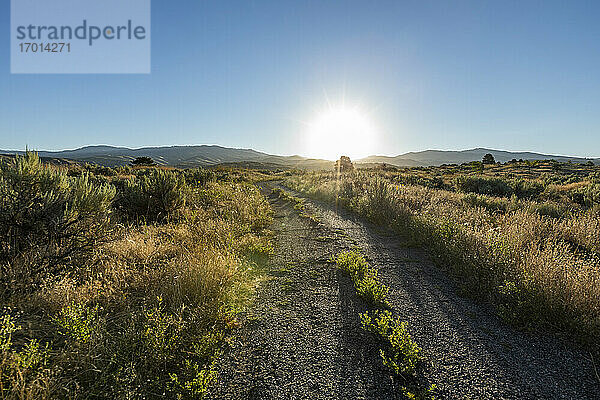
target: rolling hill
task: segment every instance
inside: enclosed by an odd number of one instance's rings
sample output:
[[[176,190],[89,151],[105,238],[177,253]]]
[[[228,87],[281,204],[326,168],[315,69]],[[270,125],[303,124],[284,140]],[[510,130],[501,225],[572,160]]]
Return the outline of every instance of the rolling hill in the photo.
[[[411,152],[393,157],[381,156],[371,156],[355,161],[358,163],[384,163],[399,166],[438,166],[444,164],[460,164],[465,162],[480,161],[486,153],[491,153],[497,162],[506,162],[513,159],[536,160],[553,159],[560,162],[569,162],[584,163],[590,161],[596,163],[600,163],[600,159],[596,159],[576,157],[552,155],[530,152],[514,152],[481,148],[467,150],[457,151],[429,150],[416,152]]]
[[[97,164],[110,167],[129,164],[135,157],[147,156],[152,158],[157,164],[182,168],[203,166],[203,167],[228,164],[232,165],[249,163],[256,167],[264,165],[270,169],[276,166],[285,168],[316,169],[329,169],[333,165],[331,161],[307,158],[299,156],[281,156],[264,153],[249,149],[237,149],[213,145],[181,146],[149,147],[134,149],[101,145],[103,146],[88,146],[73,150],[55,151],[38,151],[40,157],[52,159],[72,160]],[[0,150],[4,154],[12,154],[23,153],[19,151],[6,151]]]
[[[204,166],[226,165],[273,169],[280,168],[294,168],[311,170],[332,169],[333,161],[306,158],[297,155],[291,156],[273,155],[250,149],[229,148],[215,145],[149,147],[134,149],[102,145],[104,146],[88,146],[73,150],[55,151],[38,151],[41,157],[63,163],[70,160],[93,163],[105,166],[116,166],[129,164],[135,157],[148,156],[160,165],[184,168]],[[486,153],[491,153],[498,162],[505,162],[514,159],[534,160],[553,159],[557,161],[582,163],[590,161],[600,165],[600,159],[552,155],[530,152],[514,152],[481,148],[457,151],[430,150],[406,153],[396,156],[371,156],[354,161],[358,165],[371,165],[385,163],[390,165],[410,167],[419,166],[436,166],[444,164],[460,164],[466,162],[481,160]],[[4,154],[17,154],[21,151],[0,151]]]

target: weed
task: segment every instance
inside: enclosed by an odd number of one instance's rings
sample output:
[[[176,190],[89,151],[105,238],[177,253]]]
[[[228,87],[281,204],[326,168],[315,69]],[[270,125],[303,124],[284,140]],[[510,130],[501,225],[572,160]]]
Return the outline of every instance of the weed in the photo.
[[[353,251],[340,253],[335,259],[337,267],[349,274],[353,282],[358,294],[370,303],[387,306],[387,301],[386,299],[389,288],[378,281],[378,271],[371,267],[361,255]]]
[[[12,335],[21,329],[9,309],[5,309],[0,317],[0,394],[3,399],[31,399],[48,397],[48,381],[51,375],[47,369],[50,350],[49,345],[41,346],[37,339],[31,339],[19,350],[13,344]]]
[[[420,354],[421,350],[419,346],[413,341],[407,329],[408,323],[393,317],[389,310],[377,310],[370,313],[366,312],[360,315],[362,325],[364,329],[376,335],[384,344],[384,349],[379,350],[384,364],[397,375],[414,375],[416,371],[418,364],[422,359]]]
[[[182,373],[178,374],[170,374],[171,384],[172,391],[176,393],[178,398],[202,398],[212,383],[216,381],[217,377],[217,373],[214,369],[214,364],[212,363],[205,367],[201,367],[196,363],[185,359]]]
[[[61,310],[58,316],[54,320],[62,334],[72,339],[77,343],[82,345],[89,342],[97,329],[98,321],[98,313],[99,309],[98,305],[91,307],[73,302],[69,305]]]
[[[414,387],[410,387],[402,386],[401,389],[402,394],[408,399],[415,400],[435,400],[434,392],[436,388],[436,384],[431,384],[428,388]]]
[[[280,188],[275,188],[271,191],[275,194],[280,198],[286,201],[292,202],[294,204],[294,208],[297,210],[303,210],[305,205],[305,200],[301,198],[292,195]]]

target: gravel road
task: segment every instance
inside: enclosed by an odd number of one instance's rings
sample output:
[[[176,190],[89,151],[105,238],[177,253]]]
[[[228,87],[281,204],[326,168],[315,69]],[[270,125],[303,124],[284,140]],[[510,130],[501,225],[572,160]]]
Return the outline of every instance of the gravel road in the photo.
[[[590,355],[550,336],[521,333],[504,324],[489,308],[459,296],[455,286],[430,260],[424,250],[405,248],[390,232],[368,223],[350,213],[319,202],[307,200],[306,211],[319,219],[319,224],[300,216],[291,204],[271,196],[270,200],[275,211],[274,231],[276,252],[268,269],[269,278],[259,288],[254,308],[245,318],[242,328],[218,364],[219,382],[210,390],[209,399],[399,399],[388,373],[382,365],[374,339],[361,330],[358,314],[367,308],[356,296],[350,280],[326,261],[333,255],[357,246],[379,273],[381,281],[390,287],[389,298],[394,314],[409,322],[412,336],[422,348],[427,361],[424,379],[437,385],[436,399],[600,399],[600,384],[596,377]],[[261,186],[266,195],[275,184],[270,183]]]

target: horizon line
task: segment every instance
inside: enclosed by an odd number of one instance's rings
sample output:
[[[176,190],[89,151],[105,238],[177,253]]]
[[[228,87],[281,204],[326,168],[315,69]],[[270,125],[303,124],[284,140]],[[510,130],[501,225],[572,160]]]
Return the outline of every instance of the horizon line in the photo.
[[[55,150],[35,149],[26,148],[22,150],[10,149],[0,149],[3,152],[23,152],[27,150],[37,152],[43,152],[54,153],[80,150],[85,148],[104,147],[108,147],[118,149],[123,149],[135,151],[147,149],[155,149],[179,147],[217,147],[226,149],[254,151],[269,156],[293,157],[297,156],[309,159],[335,161],[331,160],[298,154],[275,154],[253,148],[237,147],[230,147],[214,143],[212,144],[175,144],[149,145],[138,147],[129,147],[125,145],[101,144],[95,144],[83,145],[79,147]],[[420,153],[428,151],[453,152],[463,152],[477,150],[482,150],[503,152],[516,153],[530,153],[547,156],[552,156],[569,158],[592,159],[600,159],[600,156],[565,155],[563,154],[553,154],[531,150],[517,150],[497,149],[478,146],[477,147],[462,149],[449,149],[429,148],[422,150],[413,150],[393,155],[379,154],[373,154],[358,158],[354,160],[360,160],[372,157],[387,157],[392,158],[406,155],[412,153]]]

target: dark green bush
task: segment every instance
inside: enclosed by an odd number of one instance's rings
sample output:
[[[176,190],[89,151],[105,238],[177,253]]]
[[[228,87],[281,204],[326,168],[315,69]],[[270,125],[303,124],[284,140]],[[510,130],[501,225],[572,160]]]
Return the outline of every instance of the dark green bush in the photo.
[[[496,177],[468,176],[460,176],[455,179],[455,185],[458,191],[469,193],[474,193],[500,197],[511,197],[513,194],[519,198],[535,198],[541,194],[545,189],[545,185],[541,182],[522,179],[508,179]]]
[[[595,205],[600,204],[600,183],[592,182],[584,187],[578,188],[570,192],[569,196],[573,202],[584,206],[591,207]]]
[[[127,217],[135,219],[144,219],[148,221],[164,221],[175,216],[185,205],[188,189],[183,175],[175,172],[155,169],[151,169],[132,179],[126,179],[118,183],[118,193],[115,204],[118,210]]]
[[[107,167],[101,167],[97,170],[96,174],[110,177],[117,176],[117,172],[115,169]]]
[[[511,181],[510,185],[512,189],[514,194],[519,198],[527,198],[529,199],[536,198],[544,191],[545,187],[543,183],[536,181],[520,179]]]
[[[469,193],[463,198],[463,202],[473,207],[480,207],[485,209],[491,212],[497,212],[504,213],[508,211],[510,207],[510,201],[505,199],[499,199],[487,196],[478,195],[474,193]]]
[[[544,202],[542,203],[536,203],[531,207],[531,211],[543,216],[547,216],[553,218],[560,218],[568,215],[569,211],[567,207],[558,203],[552,202]]]
[[[514,193],[508,181],[500,178],[492,178],[468,176],[460,176],[455,179],[455,184],[458,190],[462,192],[490,195],[501,197],[509,197]]]
[[[440,176],[428,177],[423,177],[415,175],[410,175],[399,175],[396,180],[399,184],[416,185],[432,188],[442,189],[446,189],[446,185],[443,180]]]

